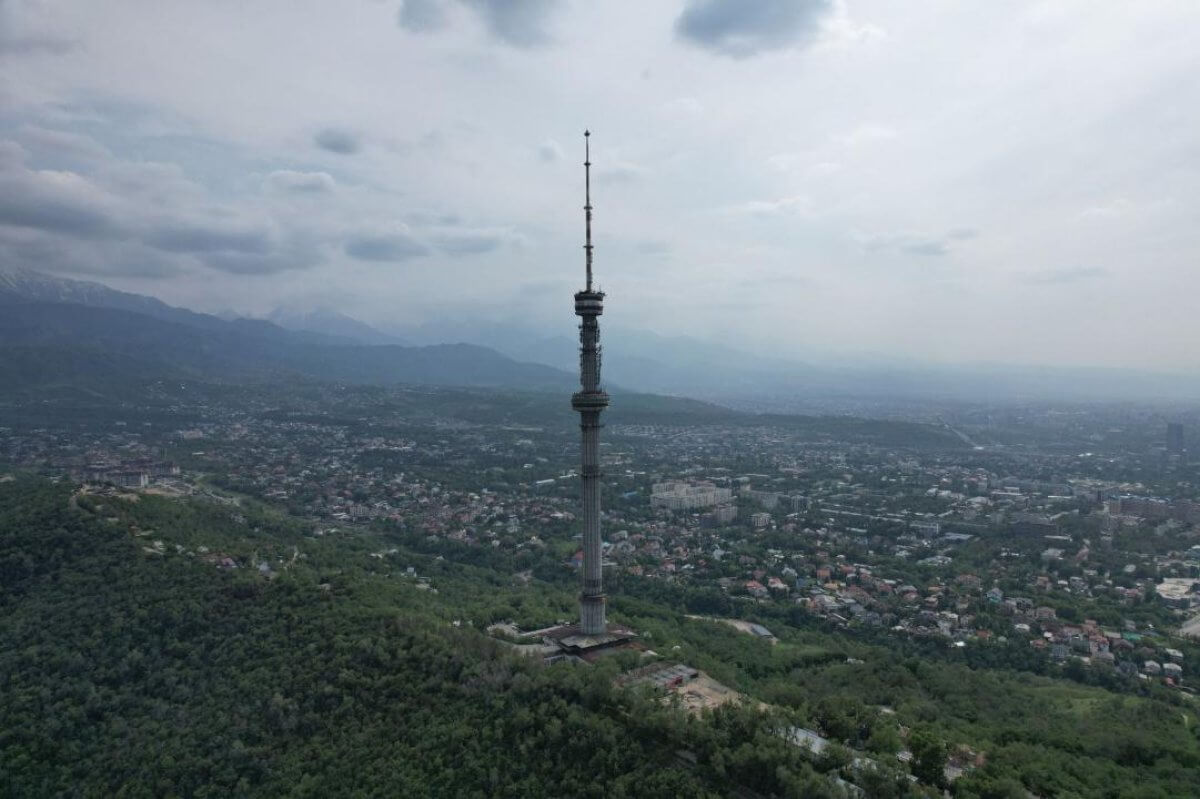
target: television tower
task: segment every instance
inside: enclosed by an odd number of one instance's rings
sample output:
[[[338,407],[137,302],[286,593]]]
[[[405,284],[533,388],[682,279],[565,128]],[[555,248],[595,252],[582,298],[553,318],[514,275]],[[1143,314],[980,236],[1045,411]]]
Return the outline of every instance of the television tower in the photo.
[[[585,239],[586,288],[574,295],[575,312],[580,318],[580,390],[572,396],[572,408],[580,414],[581,440],[581,485],[583,528],[583,586],[580,598],[580,631],[584,636],[606,635],[606,598],[603,592],[600,519],[600,483],[599,446],[600,416],[609,403],[609,397],[600,386],[601,353],[598,318],[603,312],[604,293],[593,288],[591,223],[592,209],[590,198],[590,131],[585,131]]]

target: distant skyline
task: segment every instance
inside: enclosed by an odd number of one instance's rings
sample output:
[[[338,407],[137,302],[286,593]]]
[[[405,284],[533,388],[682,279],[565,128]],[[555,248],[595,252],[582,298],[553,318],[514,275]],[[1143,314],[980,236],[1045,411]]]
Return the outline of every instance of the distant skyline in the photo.
[[[276,307],[329,307],[381,327],[472,315],[542,327],[551,335],[574,335],[568,299],[583,283],[583,129],[593,129],[596,268],[611,325],[712,339],[767,354],[805,359],[864,353],[914,360],[1200,369],[1200,321],[1187,298],[1200,293],[1200,145],[1199,3],[1189,2],[892,3],[881,0],[691,0],[659,3],[510,0],[175,2],[56,3],[0,0],[0,267],[23,266],[108,284],[202,310],[264,315]]]

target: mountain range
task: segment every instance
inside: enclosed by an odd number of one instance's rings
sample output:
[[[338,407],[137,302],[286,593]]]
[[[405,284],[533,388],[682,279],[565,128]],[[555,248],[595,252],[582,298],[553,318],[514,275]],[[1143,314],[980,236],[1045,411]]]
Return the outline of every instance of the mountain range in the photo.
[[[370,345],[397,345],[404,346],[407,342],[402,338],[382,332],[367,324],[332,309],[323,307],[304,311],[279,306],[265,318],[282,328],[293,331],[315,333],[342,339],[350,343]],[[440,341],[431,343],[445,343]]]
[[[170,306],[155,299],[114,290],[100,284],[45,276],[30,269],[0,271],[0,374],[8,391],[66,385],[108,386],[112,380],[191,378],[224,381],[271,379],[294,376],[323,380],[370,384],[400,383],[463,386],[491,386],[568,391],[575,381],[573,374],[546,365],[516,361],[486,347],[461,343],[409,347],[392,344],[364,345],[351,336],[283,328],[267,320],[225,319]]]
[[[0,325],[0,376],[11,374],[23,384],[45,382],[50,376],[35,377],[47,359],[81,368],[81,353],[121,362],[127,371],[225,379],[288,374],[320,379],[367,383],[404,383],[565,390],[574,385],[579,345],[570,334],[553,335],[522,324],[463,319],[377,328],[331,308],[305,309],[277,308],[265,319],[214,316],[172,306],[151,297],[119,291],[97,283],[53,277],[31,269],[0,269],[0,304],[9,318]],[[1200,396],[1200,376],[1125,369],[1017,366],[984,363],[953,366],[879,359],[810,364],[780,356],[749,353],[723,343],[604,325],[605,384],[631,391],[691,397],[758,412],[852,412],[878,416],[934,402],[997,402],[1063,400],[1193,400]],[[77,314],[70,309],[82,306],[93,310]]]

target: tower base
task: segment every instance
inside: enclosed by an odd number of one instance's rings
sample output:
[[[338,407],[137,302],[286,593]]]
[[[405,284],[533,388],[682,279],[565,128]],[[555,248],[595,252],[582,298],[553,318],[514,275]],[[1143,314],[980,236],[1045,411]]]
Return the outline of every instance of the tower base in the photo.
[[[561,657],[575,658],[591,662],[601,657],[626,649],[643,649],[633,640],[637,637],[634,631],[621,625],[607,624],[603,632],[596,634],[585,633],[579,625],[566,625],[545,631],[544,641],[558,647]]]

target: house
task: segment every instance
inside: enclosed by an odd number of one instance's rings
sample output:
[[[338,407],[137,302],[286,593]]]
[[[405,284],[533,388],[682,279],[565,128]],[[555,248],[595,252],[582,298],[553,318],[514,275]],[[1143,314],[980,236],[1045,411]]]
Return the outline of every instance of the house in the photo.
[[[768,589],[756,580],[748,580],[745,584],[746,589],[749,594],[758,598],[766,598],[769,594]]]
[[[1003,601],[1004,597],[1003,591],[997,587],[993,587],[986,592],[985,597],[990,603],[997,604]]]
[[[1162,673],[1162,666],[1157,662],[1152,660],[1148,660],[1144,662],[1142,670],[1145,674],[1152,676],[1156,676]]]

